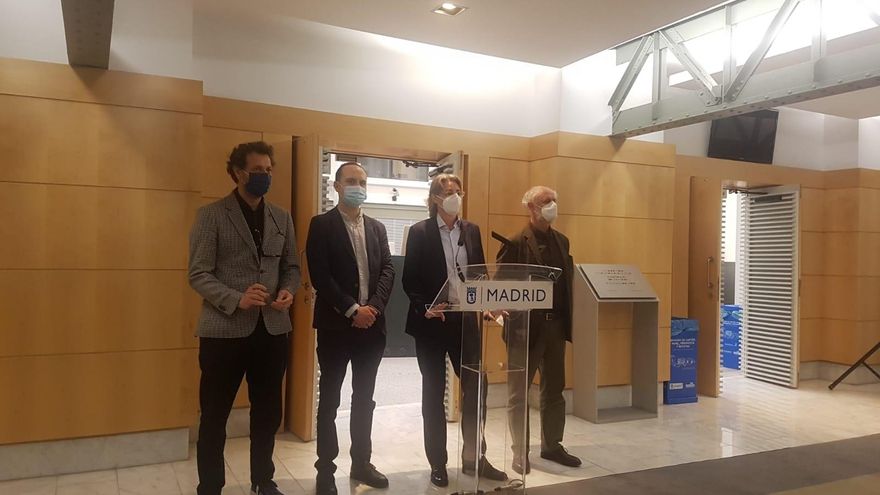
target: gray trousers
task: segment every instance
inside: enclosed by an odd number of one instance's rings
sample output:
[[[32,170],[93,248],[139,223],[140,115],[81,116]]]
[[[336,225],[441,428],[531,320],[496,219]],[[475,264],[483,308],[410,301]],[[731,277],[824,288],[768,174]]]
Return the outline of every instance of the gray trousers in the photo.
[[[540,406],[542,434],[541,439],[541,452],[552,452],[561,447],[565,423],[565,401],[563,395],[565,383],[565,333],[561,321],[542,321],[540,325],[533,325],[530,329],[527,374],[512,374],[508,380],[509,396],[508,419],[512,436],[512,446],[514,453],[522,451],[528,452],[529,442],[528,410],[524,415],[521,408],[512,407],[527,400],[528,389],[523,382],[532,383],[537,369],[541,371],[540,391],[541,395]],[[524,422],[526,427],[525,442],[525,449],[523,450],[521,434]]]

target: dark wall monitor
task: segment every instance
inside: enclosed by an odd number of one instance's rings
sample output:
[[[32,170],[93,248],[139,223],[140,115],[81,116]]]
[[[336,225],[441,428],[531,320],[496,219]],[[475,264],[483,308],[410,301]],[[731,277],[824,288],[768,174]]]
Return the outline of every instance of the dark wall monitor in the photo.
[[[742,161],[771,164],[773,160],[777,126],[778,114],[777,110],[761,110],[755,112],[714,120],[712,123],[708,151],[708,157]]]

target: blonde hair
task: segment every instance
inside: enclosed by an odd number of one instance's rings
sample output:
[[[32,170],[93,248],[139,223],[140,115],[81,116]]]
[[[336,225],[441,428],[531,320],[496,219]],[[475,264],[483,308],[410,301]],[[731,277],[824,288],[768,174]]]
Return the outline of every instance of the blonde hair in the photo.
[[[453,174],[439,174],[433,178],[429,190],[429,195],[427,199],[429,212],[432,217],[437,215],[438,205],[432,201],[432,197],[439,195],[444,191],[448,183],[452,182],[458,185],[460,189],[463,189],[462,181],[459,177]]]

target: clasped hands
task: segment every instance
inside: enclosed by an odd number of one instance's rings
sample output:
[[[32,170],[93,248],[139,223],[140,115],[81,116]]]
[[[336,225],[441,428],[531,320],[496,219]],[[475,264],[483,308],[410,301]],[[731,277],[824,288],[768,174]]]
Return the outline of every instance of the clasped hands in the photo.
[[[271,296],[266,287],[258,282],[249,287],[242,296],[239,303],[239,308],[246,310],[256,307],[263,307],[267,305],[278,311],[284,311],[289,309],[294,300],[293,294],[289,291],[285,289],[280,290],[275,300],[271,302]]]

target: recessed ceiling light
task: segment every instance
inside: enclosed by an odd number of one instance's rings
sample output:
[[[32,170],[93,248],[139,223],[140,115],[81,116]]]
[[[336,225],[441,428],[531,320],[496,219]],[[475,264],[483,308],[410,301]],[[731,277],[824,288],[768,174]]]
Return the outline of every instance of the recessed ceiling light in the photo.
[[[468,8],[466,7],[460,6],[450,2],[444,2],[438,7],[433,10],[434,13],[452,16],[458,15],[462,12]]]

